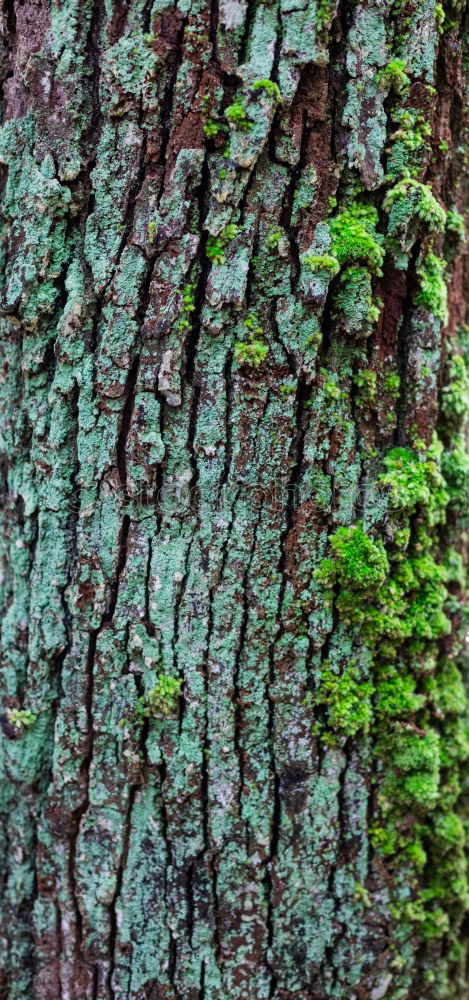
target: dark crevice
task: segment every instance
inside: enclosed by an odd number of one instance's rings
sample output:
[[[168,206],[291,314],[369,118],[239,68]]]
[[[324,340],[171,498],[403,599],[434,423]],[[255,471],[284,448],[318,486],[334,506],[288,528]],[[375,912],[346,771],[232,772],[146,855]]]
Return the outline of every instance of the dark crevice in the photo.
[[[394,444],[408,444],[406,429],[406,420],[409,403],[411,403],[411,388],[408,384],[407,370],[409,351],[409,339],[411,331],[415,306],[415,296],[418,285],[418,281],[416,272],[417,262],[421,248],[420,240],[417,240],[412,249],[409,259],[407,274],[406,292],[401,311],[402,318],[398,332],[396,356],[400,381],[400,393],[397,403],[397,425],[394,435]]]
[[[184,35],[187,24],[187,17],[184,17],[181,21],[179,29],[174,44],[174,53],[173,62],[170,79],[165,91],[161,107],[161,115],[159,128],[161,133],[161,143],[158,163],[162,167],[166,167],[167,163],[167,154],[170,135],[170,131],[173,108],[173,98],[179,70],[181,66],[183,58],[183,45]],[[165,175],[164,171],[162,178],[158,201],[160,201],[164,189]]]
[[[115,1000],[116,995],[113,986],[112,980],[115,967],[116,949],[118,937],[117,908],[117,902],[121,893],[123,879],[129,847],[132,824],[132,813],[136,795],[139,786],[134,785],[130,787],[127,807],[125,815],[121,858],[117,872],[115,890],[113,900],[109,908],[110,937],[109,940],[109,967],[106,979],[107,990],[110,1000]]]
[[[238,55],[238,66],[241,66],[245,61],[247,57],[250,36],[253,25],[258,4],[258,0],[246,0],[246,10],[244,16],[244,25],[243,34],[239,48]]]
[[[282,807],[280,787],[280,779],[276,764],[275,749],[276,740],[275,729],[275,704],[271,694],[271,690],[276,680],[276,651],[283,632],[283,607],[287,583],[286,565],[287,561],[286,543],[294,523],[297,493],[302,473],[304,457],[305,423],[305,404],[308,394],[308,388],[303,377],[298,380],[295,403],[296,415],[296,432],[291,446],[294,456],[294,460],[287,486],[287,501],[285,513],[285,522],[280,541],[280,556],[277,569],[281,577],[281,581],[277,604],[277,624],[276,633],[269,647],[268,653],[269,671],[266,695],[269,709],[268,722],[268,735],[270,750],[270,767],[273,777],[273,801],[270,843],[265,875],[267,943],[268,950],[272,947],[274,938],[273,903],[273,885],[272,872],[278,853]],[[271,968],[270,997],[274,997],[277,979]],[[270,968],[267,958],[265,963]]]

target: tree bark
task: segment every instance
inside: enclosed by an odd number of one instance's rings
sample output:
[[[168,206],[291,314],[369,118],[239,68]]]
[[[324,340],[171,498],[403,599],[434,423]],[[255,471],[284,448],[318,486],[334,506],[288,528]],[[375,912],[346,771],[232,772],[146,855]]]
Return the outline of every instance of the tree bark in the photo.
[[[3,92],[2,443],[1,941],[0,996],[6,1000],[458,1000],[467,995],[468,892],[466,842],[468,801],[467,665],[464,658],[468,481],[465,433],[469,396],[465,318],[469,281],[464,221],[467,205],[467,8],[463,1],[347,0],[178,0],[4,0]]]

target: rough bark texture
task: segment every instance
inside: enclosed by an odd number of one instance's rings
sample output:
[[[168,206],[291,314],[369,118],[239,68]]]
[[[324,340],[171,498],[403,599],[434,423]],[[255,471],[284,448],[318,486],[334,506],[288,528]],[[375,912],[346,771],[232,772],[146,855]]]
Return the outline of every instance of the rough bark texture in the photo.
[[[463,661],[466,511],[469,474],[464,442],[469,382],[464,360],[468,271],[463,218],[467,203],[466,12],[462,4],[417,0],[221,0],[155,0],[3,0],[3,132],[2,468],[3,501],[1,813],[1,998],[12,1000],[456,1000],[467,995],[467,711]]]

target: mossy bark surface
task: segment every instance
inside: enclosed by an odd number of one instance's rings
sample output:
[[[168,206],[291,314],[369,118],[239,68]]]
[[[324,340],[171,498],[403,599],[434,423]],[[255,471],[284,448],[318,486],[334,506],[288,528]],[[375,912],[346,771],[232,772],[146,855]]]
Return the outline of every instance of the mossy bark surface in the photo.
[[[2,250],[1,525],[1,999],[16,1000],[460,1000],[467,995],[469,756],[465,609],[469,462],[466,452],[469,337],[465,324],[469,277],[465,221],[468,206],[467,11],[464,3],[392,0],[178,0],[5,0],[3,7]]]

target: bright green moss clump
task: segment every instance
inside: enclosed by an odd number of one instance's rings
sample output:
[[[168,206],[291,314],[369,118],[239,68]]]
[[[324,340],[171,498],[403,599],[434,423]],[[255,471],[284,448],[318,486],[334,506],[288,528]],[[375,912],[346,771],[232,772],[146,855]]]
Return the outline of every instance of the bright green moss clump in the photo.
[[[363,262],[367,264],[371,272],[379,274],[384,259],[383,240],[382,236],[377,232],[378,214],[374,207],[354,203],[329,221],[329,227],[332,238],[332,253],[341,265],[353,262]]]
[[[370,406],[374,404],[376,400],[377,390],[377,377],[375,371],[360,370],[354,377],[353,381],[357,391],[357,395],[362,405]]]
[[[235,359],[239,364],[257,367],[261,365],[265,358],[268,352],[268,346],[259,341],[254,340],[249,342],[238,341],[235,345],[234,354]]]
[[[363,525],[359,523],[351,527],[339,527],[332,537],[330,541],[332,558],[324,559],[316,573],[316,578],[328,586],[333,585],[336,581],[350,589],[358,590],[363,594],[371,593],[385,581],[389,566],[383,543],[379,539],[375,541],[363,531]]]
[[[218,123],[212,118],[208,118],[206,122],[203,125],[203,132],[207,138],[212,138],[219,134],[223,130],[223,126]]]
[[[269,79],[257,80],[250,89],[254,92],[263,91],[276,103],[281,103],[281,94],[278,85]]]
[[[137,712],[140,717],[164,717],[175,713],[181,688],[181,680],[167,675],[161,674],[158,679],[157,682],[150,692],[144,697],[139,699],[137,705]]]
[[[385,664],[380,668],[379,677],[376,684],[376,713],[379,718],[398,718],[404,721],[415,715],[425,704],[426,696],[416,693],[416,679],[411,675],[401,670],[394,664]]]
[[[359,671],[353,664],[347,666],[343,673],[337,674],[326,661],[323,665],[320,683],[315,693],[315,704],[327,707],[327,720],[325,724],[317,723],[316,730],[325,743],[334,744],[338,735],[344,738],[352,737],[361,732],[368,733],[372,716],[371,696],[373,692],[373,684],[360,679]]]
[[[225,262],[225,248],[229,242],[235,238],[239,231],[239,227],[235,223],[230,223],[222,230],[218,236],[209,235],[207,240],[206,255],[214,264],[221,264]]]
[[[326,271],[330,273],[333,278],[340,270],[338,259],[330,254],[324,254],[322,255],[307,255],[304,259],[304,263],[310,266],[313,271]]]
[[[362,336],[369,336],[379,315],[380,303],[372,301],[372,277],[381,275],[381,268],[384,259],[383,236],[377,231],[378,215],[375,207],[354,202],[328,222],[332,242],[331,253],[322,258],[314,257],[307,257],[305,261],[318,270],[328,270],[333,277],[342,268],[337,289],[334,298],[334,304],[339,313],[344,328],[347,332]]]
[[[20,731],[31,727],[36,722],[36,714],[28,710],[12,708],[6,711],[6,715],[10,724]]]
[[[434,729],[419,730],[410,724],[395,725],[382,739],[379,749],[383,756],[392,760],[392,768],[387,769],[383,790],[383,794],[391,802],[391,809],[397,803],[415,810],[425,812],[433,810],[438,801],[440,770],[440,736]]]
[[[243,324],[245,339],[237,341],[234,348],[234,356],[235,360],[238,364],[256,367],[260,366],[268,354],[268,345],[263,342],[263,330],[255,313],[250,313],[247,317]]]
[[[238,97],[230,106],[226,108],[224,114],[229,124],[240,130],[248,130],[253,127],[253,123],[248,116],[241,97]]]
[[[391,450],[383,461],[386,472],[380,476],[380,484],[388,490],[389,500],[393,511],[400,511],[409,515],[415,512],[417,505],[425,506],[427,519],[431,525],[442,522],[448,500],[448,495],[441,469],[442,445],[435,439],[423,460],[411,449],[398,447]]]
[[[405,61],[400,59],[391,59],[385,67],[379,74],[379,81],[382,87],[386,89],[392,89],[397,93],[401,93],[408,87],[410,82],[407,74]]]
[[[182,314],[178,323],[178,329],[180,333],[183,333],[190,328],[191,324],[190,319],[192,314],[195,310],[195,293],[196,287],[194,283],[189,283],[184,287],[183,294],[183,301]]]
[[[469,374],[467,368],[467,364],[463,356],[455,353],[450,359],[448,365],[448,382],[442,391],[442,409],[445,419],[452,424],[460,422],[460,420],[469,409]]]

